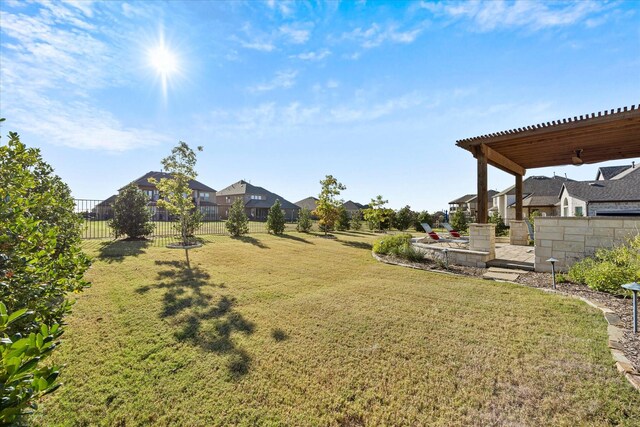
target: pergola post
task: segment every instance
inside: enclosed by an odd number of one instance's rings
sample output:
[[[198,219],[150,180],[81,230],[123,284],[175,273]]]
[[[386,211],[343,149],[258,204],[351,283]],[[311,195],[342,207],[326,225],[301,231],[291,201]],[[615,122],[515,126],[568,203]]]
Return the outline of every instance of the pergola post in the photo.
[[[515,220],[519,221],[523,220],[523,179],[522,175],[516,174],[515,177],[515,195],[516,199],[515,214]]]
[[[480,224],[488,224],[488,186],[487,155],[484,144],[483,144],[476,148],[477,168],[477,209],[476,222]]]

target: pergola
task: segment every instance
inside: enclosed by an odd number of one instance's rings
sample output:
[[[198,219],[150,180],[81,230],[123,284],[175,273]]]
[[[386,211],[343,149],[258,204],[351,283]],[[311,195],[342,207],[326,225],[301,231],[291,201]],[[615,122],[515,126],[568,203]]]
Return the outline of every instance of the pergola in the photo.
[[[551,166],[602,162],[611,160],[640,157],[640,105],[625,107],[578,117],[564,119],[466,139],[458,140],[456,145],[470,152],[477,160],[477,192],[478,196],[477,223],[484,224],[488,223],[487,174],[487,165],[489,164],[515,176],[516,204],[515,214],[517,220],[522,220],[522,181],[527,169]]]

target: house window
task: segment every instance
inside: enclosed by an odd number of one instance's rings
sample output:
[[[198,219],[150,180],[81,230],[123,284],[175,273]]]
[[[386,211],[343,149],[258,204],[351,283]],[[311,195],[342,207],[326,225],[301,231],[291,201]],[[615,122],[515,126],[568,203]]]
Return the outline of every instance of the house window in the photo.
[[[250,199],[253,200],[263,200],[266,198],[261,195],[250,195]]]
[[[574,216],[580,217],[583,216],[583,207],[579,206],[576,206],[574,212]]]
[[[231,197],[228,197],[227,195],[226,199],[226,203],[231,203]]]
[[[568,217],[569,215],[568,198],[565,198],[563,202],[563,216]]]
[[[206,192],[200,192],[199,195],[201,200],[205,201],[209,201],[210,195],[210,193]]]

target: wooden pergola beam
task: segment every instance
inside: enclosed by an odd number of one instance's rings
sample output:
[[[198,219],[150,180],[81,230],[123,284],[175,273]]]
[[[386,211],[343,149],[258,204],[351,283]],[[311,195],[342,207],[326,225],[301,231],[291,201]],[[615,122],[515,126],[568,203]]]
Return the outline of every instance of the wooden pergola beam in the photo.
[[[483,144],[487,157],[488,162],[492,165],[508,173],[518,176],[522,176],[526,174],[526,169],[493,149]]]
[[[488,158],[486,150],[486,146],[483,144],[476,148],[475,153],[477,160],[477,203],[476,222],[484,224],[488,223],[488,172],[487,168],[488,166]]]

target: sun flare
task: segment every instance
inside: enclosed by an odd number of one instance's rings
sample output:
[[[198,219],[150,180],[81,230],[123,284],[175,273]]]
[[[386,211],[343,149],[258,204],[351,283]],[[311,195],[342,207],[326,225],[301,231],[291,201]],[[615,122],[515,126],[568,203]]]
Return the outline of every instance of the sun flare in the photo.
[[[175,54],[168,49],[163,45],[159,45],[149,51],[149,58],[151,66],[163,77],[167,77],[177,71],[178,67],[177,60]]]

